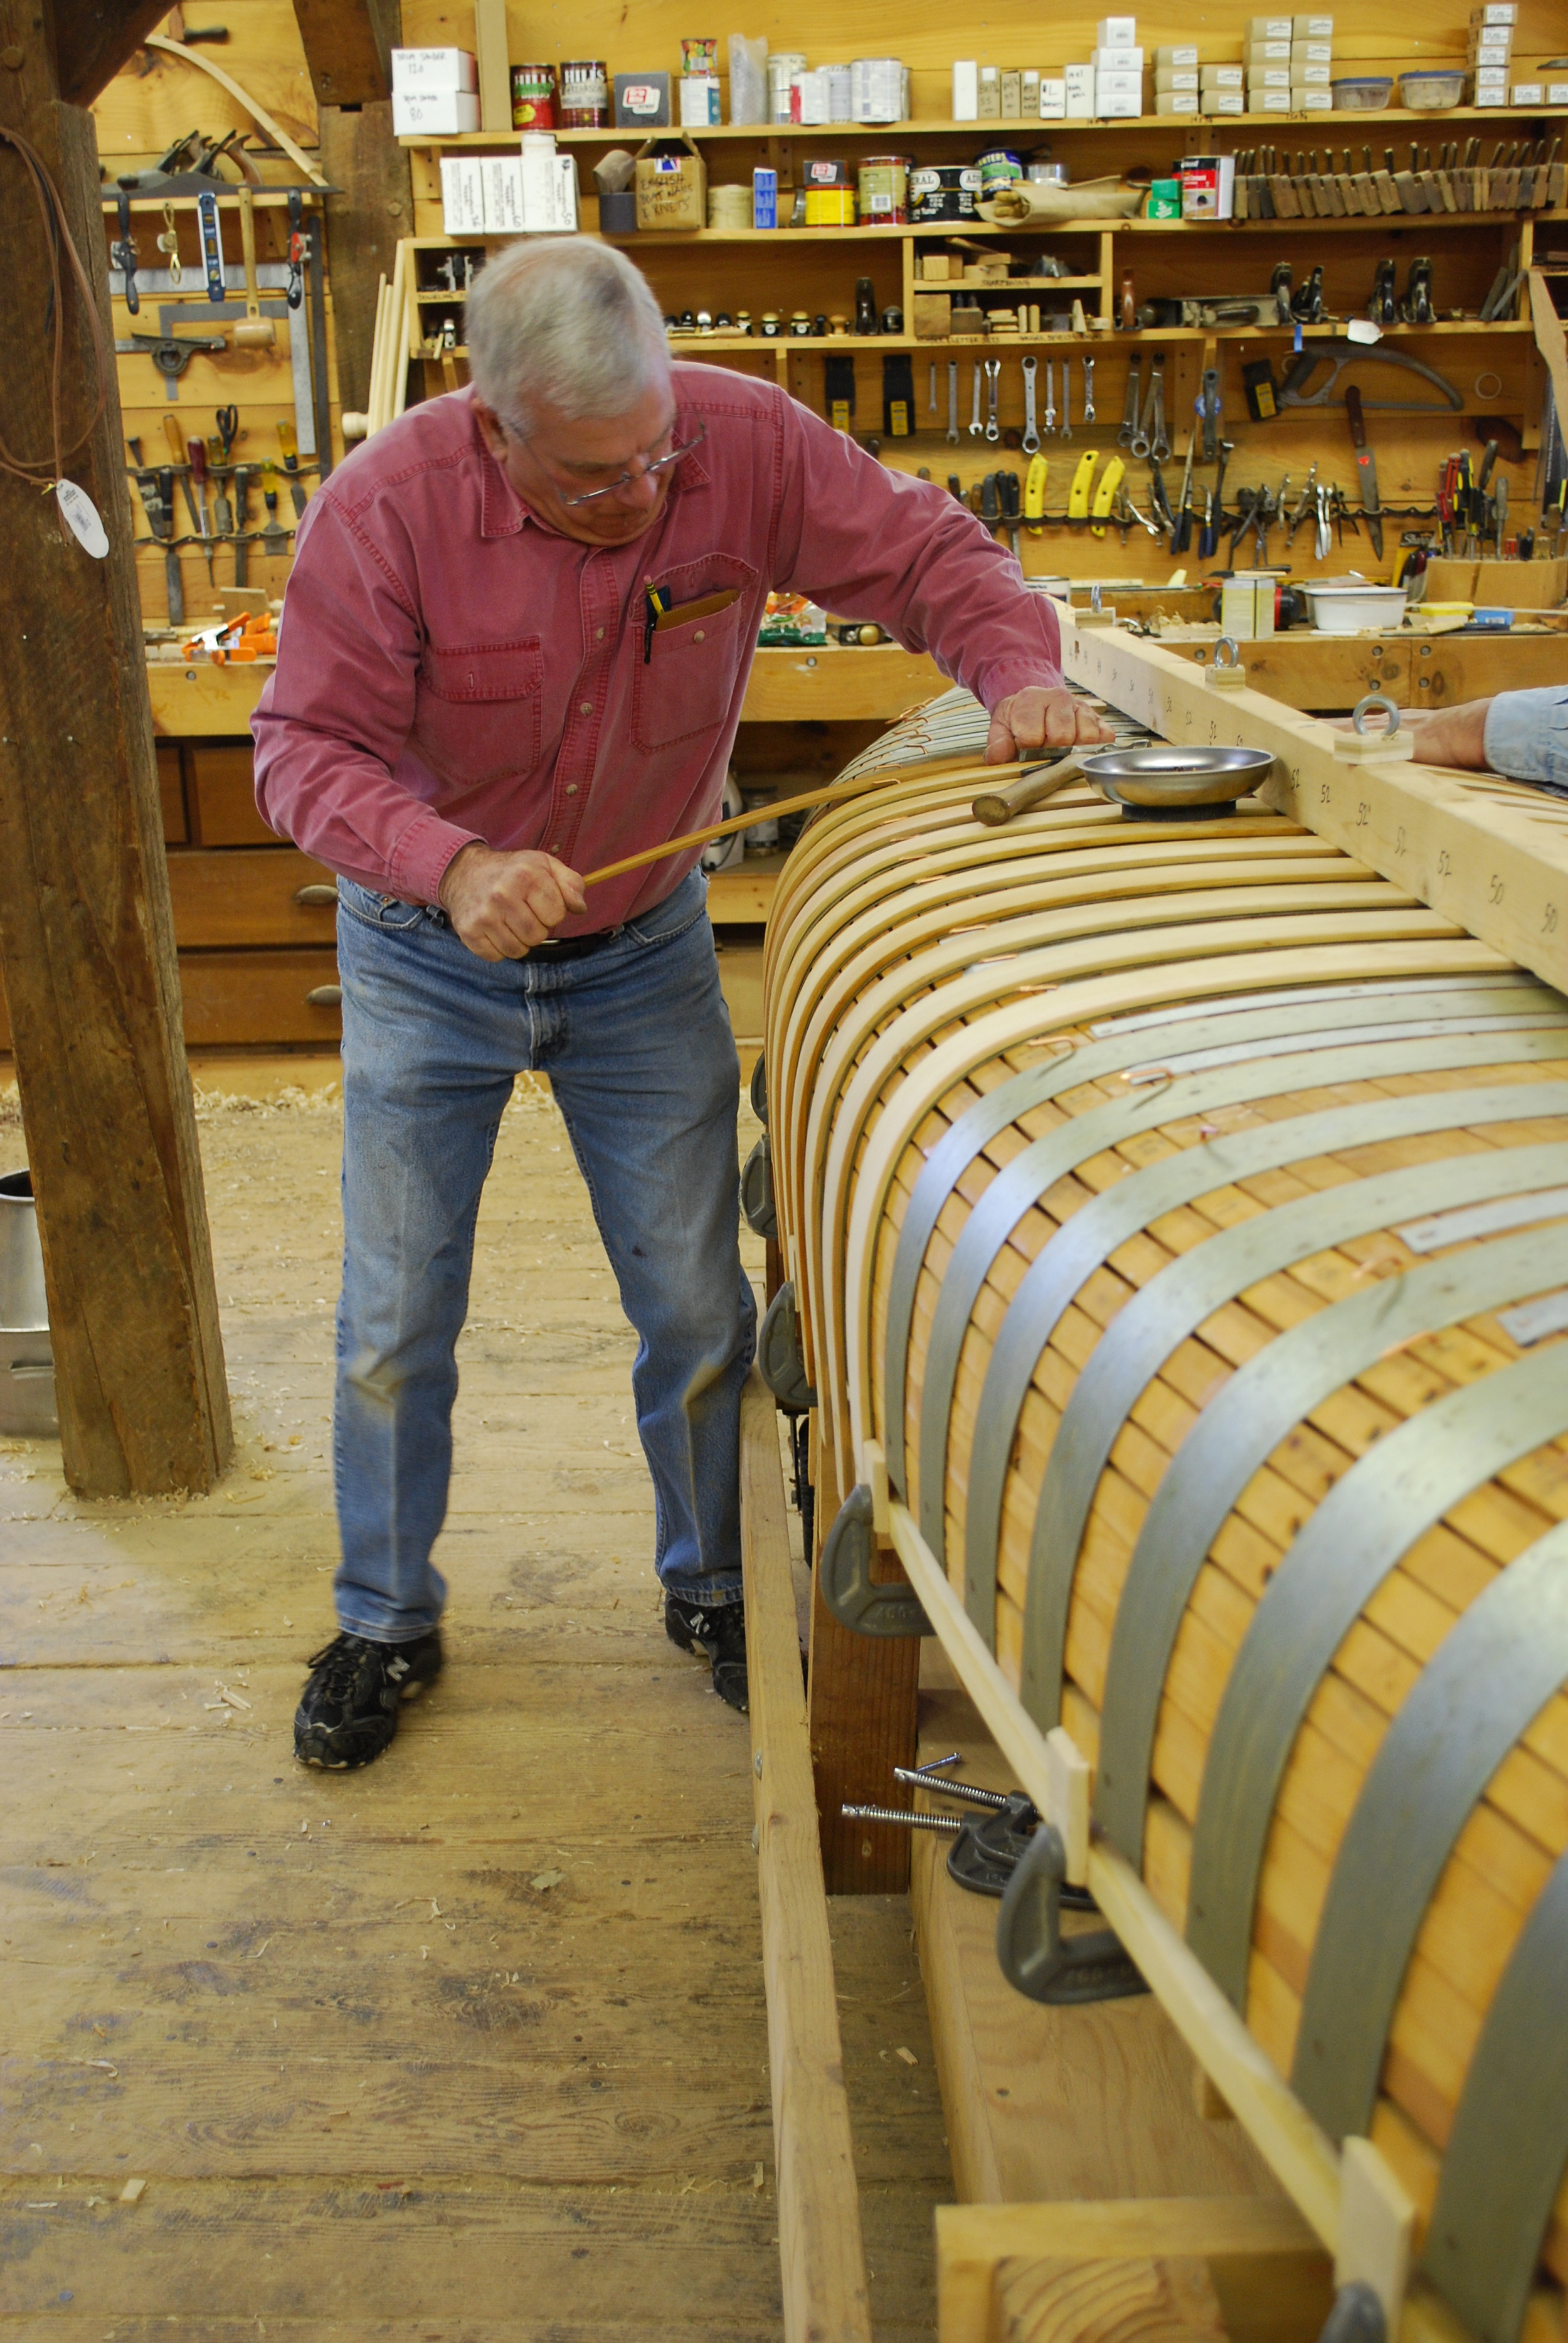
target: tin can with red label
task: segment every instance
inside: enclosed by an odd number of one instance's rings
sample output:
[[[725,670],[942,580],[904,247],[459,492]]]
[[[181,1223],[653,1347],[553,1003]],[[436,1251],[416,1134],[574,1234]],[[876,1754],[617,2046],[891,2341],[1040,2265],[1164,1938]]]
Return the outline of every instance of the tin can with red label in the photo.
[[[589,129],[608,127],[611,119],[608,64],[602,60],[562,61],[559,69],[559,117],[562,129]]]
[[[514,65],[511,70],[513,127],[524,130],[555,130],[558,126],[556,69],[549,64],[528,63]]]

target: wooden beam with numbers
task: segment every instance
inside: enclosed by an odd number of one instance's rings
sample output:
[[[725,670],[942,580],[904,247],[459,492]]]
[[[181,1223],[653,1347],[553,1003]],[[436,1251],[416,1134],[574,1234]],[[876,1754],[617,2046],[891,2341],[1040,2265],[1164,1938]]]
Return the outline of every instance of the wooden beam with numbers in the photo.
[[[113,357],[107,357],[104,410],[93,420],[94,346],[83,288],[65,266],[51,285],[60,244],[15,146],[0,140],[0,207],[8,224],[10,328],[5,438],[22,460],[51,467],[51,313],[63,321],[59,432],[67,473],[95,504],[109,537],[106,558],[95,560],[63,528],[47,482],[0,476],[7,571],[5,628],[0,629],[0,955],[44,1254],[65,1469],[73,1488],[98,1496],[209,1487],[229,1461],[233,1441],[190,1084],[185,1059],[158,780],[131,548],[132,527]],[[65,228],[83,259],[106,346],[112,332],[93,117],[60,96],[66,82],[48,17],[22,0],[0,0],[0,125],[28,142],[58,196]]]
[[[1241,742],[1272,750],[1279,762],[1262,794],[1268,803],[1332,842],[1558,988],[1568,990],[1568,806],[1551,796],[1492,775],[1468,775],[1385,757],[1351,763],[1336,752],[1336,729],[1250,689],[1219,690],[1190,662],[1118,628],[1082,628],[1064,615],[1061,629],[1064,672],[1174,743]]]

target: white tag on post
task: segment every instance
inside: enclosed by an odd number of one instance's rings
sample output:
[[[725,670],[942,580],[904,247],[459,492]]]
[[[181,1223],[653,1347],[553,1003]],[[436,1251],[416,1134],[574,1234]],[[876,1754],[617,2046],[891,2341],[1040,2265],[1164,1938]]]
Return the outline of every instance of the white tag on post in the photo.
[[[63,479],[55,483],[55,494],[61,511],[74,536],[90,556],[99,559],[106,558],[109,548],[107,535],[97,509],[84,489],[72,481]]]

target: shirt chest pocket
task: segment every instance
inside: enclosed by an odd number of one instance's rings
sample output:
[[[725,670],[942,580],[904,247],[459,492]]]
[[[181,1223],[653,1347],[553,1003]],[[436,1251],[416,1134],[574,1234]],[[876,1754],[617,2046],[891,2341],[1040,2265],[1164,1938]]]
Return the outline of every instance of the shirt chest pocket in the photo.
[[[745,584],[721,579],[692,598],[705,604],[724,589],[737,597],[718,611],[706,607],[680,624],[678,603],[662,625],[639,645],[633,685],[633,732],[637,749],[648,753],[717,732],[726,719],[749,641],[751,601]]]
[[[420,669],[413,739],[440,777],[470,784],[531,770],[539,761],[542,737],[543,660],[540,637],[531,636],[497,643],[449,647],[428,644]]]

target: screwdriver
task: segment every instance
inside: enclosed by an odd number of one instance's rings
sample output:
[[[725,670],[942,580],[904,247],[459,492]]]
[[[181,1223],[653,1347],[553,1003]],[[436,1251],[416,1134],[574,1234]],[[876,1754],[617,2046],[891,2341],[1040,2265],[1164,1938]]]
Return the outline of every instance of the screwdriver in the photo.
[[[1199,541],[1199,552],[1201,559],[1206,560],[1213,556],[1217,544],[1217,532],[1214,509],[1214,492],[1211,487],[1207,492],[1205,513]]]
[[[206,452],[205,443],[198,437],[188,442],[187,448],[191,479],[198,509],[199,527],[210,584],[215,583],[213,546],[208,517],[206,488]]]
[[[297,518],[304,515],[306,502],[306,493],[300,476],[297,437],[293,422],[286,420],[279,420],[276,429],[294,509]]]
[[[1184,468],[1182,488],[1177,516],[1171,530],[1171,551],[1174,556],[1188,551],[1191,537],[1191,477],[1196,436],[1191,434]]]

